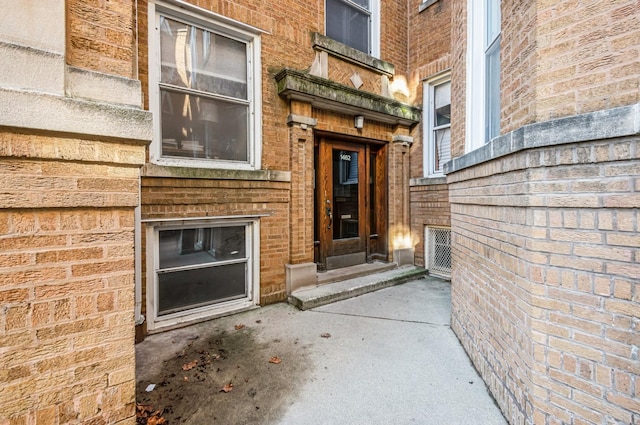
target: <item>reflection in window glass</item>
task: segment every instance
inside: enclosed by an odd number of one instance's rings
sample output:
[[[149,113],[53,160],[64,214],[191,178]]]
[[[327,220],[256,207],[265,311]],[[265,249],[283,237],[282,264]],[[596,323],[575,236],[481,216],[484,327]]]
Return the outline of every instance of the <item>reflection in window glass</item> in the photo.
[[[247,296],[247,267],[246,226],[225,226],[163,230],[159,231],[158,303],[160,315],[243,297]]]
[[[355,237],[359,237],[359,207],[358,152],[352,151],[333,149],[333,187],[333,239],[342,239]]]
[[[368,0],[326,0],[326,35],[335,40],[368,54],[371,54],[371,8]]]
[[[428,157],[425,162],[426,171],[426,176],[442,174],[444,164],[451,159],[450,149],[451,102],[451,83],[448,81],[426,85],[425,86],[428,91],[424,96],[428,97],[429,103],[425,107],[428,129],[426,133],[428,138],[428,149],[425,151]]]
[[[162,145],[162,156],[189,158],[213,159],[249,162],[249,101],[248,78],[248,51],[246,43],[164,16],[160,16],[160,98]]]

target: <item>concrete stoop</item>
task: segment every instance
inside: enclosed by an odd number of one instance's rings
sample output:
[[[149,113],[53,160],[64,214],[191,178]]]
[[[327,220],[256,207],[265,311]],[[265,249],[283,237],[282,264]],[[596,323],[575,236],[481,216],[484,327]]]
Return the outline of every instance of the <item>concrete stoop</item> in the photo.
[[[388,287],[404,283],[413,280],[419,279],[425,276],[426,272],[424,268],[412,266],[405,266],[398,268],[392,263],[393,269],[387,269],[383,271],[378,271],[373,274],[352,276],[348,276],[346,279],[325,284],[321,284],[315,287],[301,289],[293,292],[288,299],[289,303],[302,310],[307,310],[338,301],[354,297]]]

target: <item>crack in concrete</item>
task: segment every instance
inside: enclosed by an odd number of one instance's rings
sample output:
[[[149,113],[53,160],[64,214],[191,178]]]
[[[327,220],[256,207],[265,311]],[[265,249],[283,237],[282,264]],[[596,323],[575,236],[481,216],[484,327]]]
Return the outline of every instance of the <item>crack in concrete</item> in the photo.
[[[314,313],[328,314],[355,317],[367,318],[397,322],[410,323],[422,324],[434,326],[440,326],[444,327],[451,328],[450,324],[437,323],[415,320],[407,320],[390,318],[386,317],[365,315],[334,312],[324,311],[308,310]]]

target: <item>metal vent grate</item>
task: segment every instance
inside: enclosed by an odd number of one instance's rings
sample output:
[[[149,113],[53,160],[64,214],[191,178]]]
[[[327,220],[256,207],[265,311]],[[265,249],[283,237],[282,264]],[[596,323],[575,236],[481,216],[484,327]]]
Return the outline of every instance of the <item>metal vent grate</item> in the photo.
[[[442,228],[426,227],[425,231],[427,268],[430,274],[436,275],[447,278],[451,278],[451,232],[450,228]]]

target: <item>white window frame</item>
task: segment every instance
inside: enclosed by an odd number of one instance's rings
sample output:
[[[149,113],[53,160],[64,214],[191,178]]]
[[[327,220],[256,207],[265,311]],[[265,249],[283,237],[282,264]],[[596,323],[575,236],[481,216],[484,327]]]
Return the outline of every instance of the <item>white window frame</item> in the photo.
[[[485,129],[488,117],[486,104],[487,100],[486,86],[488,77],[486,71],[487,59],[485,50],[487,27],[487,3],[494,0],[467,0],[468,21],[467,26],[466,95],[466,112],[465,151],[470,152],[482,146],[489,141]]]
[[[381,29],[380,20],[380,0],[370,0],[371,9],[370,14],[371,18],[369,40],[370,38],[370,52],[364,52],[376,58],[380,58],[380,27]],[[325,18],[325,35],[326,33],[326,20],[328,15],[327,10],[326,0],[325,0],[324,4]],[[349,0],[343,0],[341,1],[349,2]]]
[[[148,5],[148,34],[149,104],[150,110],[153,114],[153,138],[149,150],[149,161],[159,165],[204,168],[255,170],[261,169],[262,149],[262,133],[261,36],[263,31],[243,23],[206,10],[179,0],[169,0],[165,1],[150,1]],[[159,19],[161,15],[194,25],[227,37],[246,43],[247,47],[247,98],[249,102],[248,155],[247,162],[210,159],[162,157],[160,102],[160,42]]]
[[[146,304],[147,330],[154,331],[174,327],[205,320],[254,307],[259,305],[260,295],[260,245],[259,247],[260,221],[258,217],[240,217],[234,218],[221,217],[213,218],[150,220],[146,221]],[[247,261],[247,293],[246,297],[185,310],[160,316],[158,312],[159,300],[158,273],[159,265],[159,232],[165,230],[173,230],[212,227],[220,226],[245,226],[245,242]]]
[[[423,121],[424,125],[423,132],[423,165],[424,177],[439,177],[443,176],[443,169],[437,170],[433,169],[433,159],[435,155],[435,130],[447,128],[450,128],[451,124],[435,127],[434,117],[435,105],[435,87],[451,81],[451,73],[449,71],[431,78],[425,81],[423,85]]]

